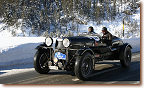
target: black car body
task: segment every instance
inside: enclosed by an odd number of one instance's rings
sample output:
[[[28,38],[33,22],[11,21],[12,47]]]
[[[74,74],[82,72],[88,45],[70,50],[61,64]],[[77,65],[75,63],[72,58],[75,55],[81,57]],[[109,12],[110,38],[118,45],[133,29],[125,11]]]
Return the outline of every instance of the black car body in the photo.
[[[111,41],[111,45],[109,45],[105,43],[103,43],[100,35],[96,34],[82,34],[82,35],[71,37],[70,37],[57,38],[54,44],[54,40],[50,37],[47,37],[44,43],[36,47],[37,51],[34,58],[34,66],[36,71],[42,74],[44,74],[48,73],[50,69],[56,69],[70,71],[74,72],[77,77],[82,80],[87,80],[95,67],[95,63],[99,61],[106,60],[120,60],[122,67],[129,67],[129,65],[131,61],[131,45],[127,43],[123,43],[122,39],[121,39],[117,37],[113,36],[113,40]]]

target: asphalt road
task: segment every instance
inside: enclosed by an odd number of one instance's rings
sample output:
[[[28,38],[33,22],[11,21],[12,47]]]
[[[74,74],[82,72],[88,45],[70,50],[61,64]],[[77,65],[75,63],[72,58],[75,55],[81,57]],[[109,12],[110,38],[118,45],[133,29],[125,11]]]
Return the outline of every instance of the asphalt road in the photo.
[[[140,82],[140,53],[134,53],[132,57],[132,62],[130,66],[130,68],[124,69],[126,68],[122,68],[119,62],[120,61],[106,61],[100,62],[95,65],[96,67],[96,68],[91,77],[88,81],[84,81],[77,79],[77,77],[76,76],[72,76],[70,72],[62,71],[56,70],[58,71],[52,70],[47,74],[40,74],[35,71],[34,68],[15,69],[14,69],[2,71],[0,73],[0,84],[139,84]]]

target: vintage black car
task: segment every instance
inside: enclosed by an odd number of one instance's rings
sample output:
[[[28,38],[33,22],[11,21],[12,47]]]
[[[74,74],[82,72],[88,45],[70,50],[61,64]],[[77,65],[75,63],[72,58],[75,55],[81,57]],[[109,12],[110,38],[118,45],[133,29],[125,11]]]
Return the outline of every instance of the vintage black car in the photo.
[[[45,43],[42,44],[36,47],[37,51],[34,57],[34,67],[37,72],[41,74],[46,74],[51,70],[49,69],[54,69],[70,71],[74,72],[77,77],[82,80],[87,80],[90,76],[93,70],[94,68],[95,70],[95,63],[99,61],[106,60],[120,60],[122,67],[129,67],[131,60],[132,52],[131,54],[131,49],[132,49],[131,45],[127,43],[123,43],[123,42],[120,38],[113,36],[113,41],[112,39],[111,44],[104,43],[103,40],[100,35],[96,34],[80,34],[82,35],[71,37],[70,37],[57,38],[54,44],[54,40],[50,37],[48,37],[45,39]]]

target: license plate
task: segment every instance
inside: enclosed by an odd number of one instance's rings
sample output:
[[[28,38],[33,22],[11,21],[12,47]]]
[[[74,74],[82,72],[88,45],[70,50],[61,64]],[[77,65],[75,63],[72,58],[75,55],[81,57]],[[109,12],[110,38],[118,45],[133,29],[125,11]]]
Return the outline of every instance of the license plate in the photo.
[[[56,52],[55,55],[56,58],[59,59],[66,60],[66,55],[60,52]]]
[[[49,66],[49,69],[58,70],[58,67],[56,66]]]

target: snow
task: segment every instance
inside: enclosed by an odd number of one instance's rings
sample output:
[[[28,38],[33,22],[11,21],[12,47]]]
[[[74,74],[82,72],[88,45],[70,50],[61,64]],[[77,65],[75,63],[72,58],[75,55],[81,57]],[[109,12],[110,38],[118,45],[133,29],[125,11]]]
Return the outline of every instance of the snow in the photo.
[[[139,52],[140,50],[140,38],[132,38],[128,39],[123,39],[124,44],[125,43],[129,43],[132,47],[132,52]]]
[[[28,36],[31,37],[35,37],[37,36],[31,33],[31,28],[27,27],[24,27],[25,25],[22,26],[23,22],[24,23],[22,19],[18,19],[18,21],[12,26],[8,26],[8,25],[4,23],[0,23],[0,37],[15,37],[13,36],[20,37]]]
[[[2,51],[7,51],[7,49],[14,48],[20,45],[24,44],[33,43],[37,43],[44,42],[45,38],[46,37],[29,37],[31,38],[27,37],[0,37],[0,42],[1,40],[0,47],[0,53],[4,52]]]
[[[33,68],[29,68],[25,69],[18,69],[6,70],[0,71],[5,73],[6,74],[1,74],[0,77],[9,76],[10,75],[23,73],[27,72],[32,71],[35,69]]]
[[[27,62],[31,62],[33,61],[33,57],[35,53],[36,49],[35,51],[35,47],[39,45],[41,43],[45,41],[45,38],[43,37],[30,37],[32,38],[26,37],[3,37],[5,38],[0,38],[0,41],[4,41],[0,43],[0,66],[3,65],[10,65],[23,63]]]

